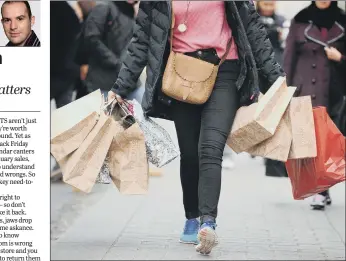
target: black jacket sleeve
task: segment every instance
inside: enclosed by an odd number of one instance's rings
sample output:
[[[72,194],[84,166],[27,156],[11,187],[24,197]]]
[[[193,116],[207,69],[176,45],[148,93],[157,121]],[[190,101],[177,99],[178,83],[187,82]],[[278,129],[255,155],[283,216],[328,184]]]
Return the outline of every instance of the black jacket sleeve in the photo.
[[[87,20],[85,21],[85,25],[84,40],[91,56],[99,58],[100,59],[100,63],[104,65],[104,67],[109,68],[115,68],[119,62],[119,58],[104,44],[103,40],[107,31],[105,33],[106,23],[108,23],[108,19],[110,11],[110,7],[106,4],[97,4],[92,10],[88,16]]]
[[[138,15],[137,15],[133,38],[132,39],[129,45],[126,57],[121,67],[117,80],[114,84],[112,91],[123,97],[125,97],[131,93],[136,87],[138,79],[144,68],[147,64],[148,59],[149,39],[152,5],[155,2],[145,1],[141,1],[139,7]]]
[[[261,77],[264,78],[269,85],[269,87],[276,81],[279,76],[286,76],[283,70],[275,58],[275,54],[271,43],[269,39],[265,28],[263,24],[259,19],[260,17],[255,8],[252,1],[244,1],[245,7],[248,11],[248,16],[247,25],[245,25],[247,37],[249,41],[252,52]]]

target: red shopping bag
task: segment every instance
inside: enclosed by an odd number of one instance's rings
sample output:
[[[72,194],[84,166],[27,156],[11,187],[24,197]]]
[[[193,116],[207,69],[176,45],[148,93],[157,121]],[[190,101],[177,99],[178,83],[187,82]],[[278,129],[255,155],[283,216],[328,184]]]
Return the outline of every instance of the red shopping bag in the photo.
[[[345,138],[328,115],[325,107],[317,107],[313,109],[317,149],[317,157],[313,158],[295,159],[290,159],[285,163],[288,174],[291,181],[293,195],[294,199],[298,200],[306,198],[320,192],[324,191],[338,183],[345,181]]]

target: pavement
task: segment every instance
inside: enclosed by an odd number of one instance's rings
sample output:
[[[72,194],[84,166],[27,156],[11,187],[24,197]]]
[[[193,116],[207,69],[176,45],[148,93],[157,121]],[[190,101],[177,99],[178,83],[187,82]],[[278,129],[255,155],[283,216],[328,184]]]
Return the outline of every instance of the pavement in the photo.
[[[333,204],[324,211],[314,211],[310,209],[309,200],[297,201],[293,199],[289,178],[265,177],[262,158],[251,159],[246,153],[235,156],[236,169],[223,171],[222,186],[217,231],[220,243],[213,251],[209,257],[199,255],[192,245],[182,245],[178,241],[185,220],[184,216],[179,175],[179,163],[178,159],[163,168],[163,177],[150,177],[150,187],[147,195],[133,196],[121,195],[113,184],[97,184],[89,195],[77,192],[67,185],[60,182],[53,182],[51,188],[51,260],[207,260],[345,260],[345,183],[334,186],[331,190]],[[171,134],[176,142],[173,125],[169,122],[159,121]]]

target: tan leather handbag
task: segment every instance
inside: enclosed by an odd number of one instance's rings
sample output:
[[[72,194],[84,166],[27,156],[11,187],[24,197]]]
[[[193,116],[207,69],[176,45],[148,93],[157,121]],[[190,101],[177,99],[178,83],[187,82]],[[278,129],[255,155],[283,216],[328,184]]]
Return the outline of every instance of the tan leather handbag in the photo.
[[[172,23],[170,37],[170,53],[164,73],[162,84],[162,92],[168,96],[177,100],[180,101],[192,104],[204,104],[209,98],[214,87],[220,64],[225,61],[231,47],[232,37],[228,42],[226,51],[218,65],[213,64],[193,57],[188,56],[182,53],[175,53],[172,49],[172,44],[174,24],[174,19],[173,6],[172,9]]]

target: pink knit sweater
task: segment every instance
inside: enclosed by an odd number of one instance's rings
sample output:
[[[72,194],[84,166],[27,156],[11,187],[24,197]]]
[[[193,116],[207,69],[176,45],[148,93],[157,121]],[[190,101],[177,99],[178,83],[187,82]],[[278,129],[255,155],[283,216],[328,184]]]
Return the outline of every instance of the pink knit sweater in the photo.
[[[195,50],[200,49],[215,48],[220,59],[225,52],[228,40],[231,38],[231,30],[226,19],[224,1],[190,1],[189,9],[187,15],[186,14],[188,3],[189,1],[173,1],[173,9],[175,18],[175,22],[173,34],[173,51],[181,53],[197,51]],[[232,41],[232,46],[226,59],[230,60],[233,59],[238,59],[238,54],[236,45],[233,38]],[[178,30],[178,26],[185,21],[185,15],[186,17],[186,22],[187,30],[183,33]]]

